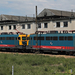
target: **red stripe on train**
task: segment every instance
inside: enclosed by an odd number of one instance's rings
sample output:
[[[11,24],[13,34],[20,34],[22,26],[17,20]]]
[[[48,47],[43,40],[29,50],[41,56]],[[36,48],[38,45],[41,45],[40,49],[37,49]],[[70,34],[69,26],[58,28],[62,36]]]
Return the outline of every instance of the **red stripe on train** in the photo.
[[[70,47],[60,46],[33,46],[33,48],[38,48],[49,49],[69,49],[70,51],[70,49],[74,50],[74,47]]]
[[[15,47],[15,45],[10,45],[0,44],[0,47]]]

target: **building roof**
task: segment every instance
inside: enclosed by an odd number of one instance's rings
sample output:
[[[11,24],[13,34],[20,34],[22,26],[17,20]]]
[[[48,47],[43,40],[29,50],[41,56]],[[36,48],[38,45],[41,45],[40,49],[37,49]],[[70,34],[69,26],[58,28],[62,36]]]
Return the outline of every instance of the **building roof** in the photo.
[[[70,17],[75,16],[75,12],[64,11],[51,9],[44,9],[38,16],[38,17],[51,16],[61,16]]]
[[[20,16],[8,15],[0,15],[0,21],[12,20],[17,21],[32,21],[36,18],[30,17],[25,16],[27,17],[24,16]]]

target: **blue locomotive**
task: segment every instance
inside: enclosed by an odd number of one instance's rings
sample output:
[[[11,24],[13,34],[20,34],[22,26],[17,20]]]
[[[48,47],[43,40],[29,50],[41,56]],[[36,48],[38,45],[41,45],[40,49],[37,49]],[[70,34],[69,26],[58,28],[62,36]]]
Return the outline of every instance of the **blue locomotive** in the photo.
[[[75,33],[49,33],[47,34],[38,34],[38,37],[36,37],[36,34],[30,35],[30,39],[28,44],[27,49],[32,49],[33,50],[38,49],[40,51],[51,51],[49,52],[55,51],[60,52],[64,52],[72,54],[75,52]]]
[[[14,50],[21,49],[21,50],[25,50],[26,46],[28,43],[27,39],[27,35],[25,34],[10,34],[12,35],[7,34],[4,34],[0,35],[0,49],[5,49],[10,50],[10,49]]]

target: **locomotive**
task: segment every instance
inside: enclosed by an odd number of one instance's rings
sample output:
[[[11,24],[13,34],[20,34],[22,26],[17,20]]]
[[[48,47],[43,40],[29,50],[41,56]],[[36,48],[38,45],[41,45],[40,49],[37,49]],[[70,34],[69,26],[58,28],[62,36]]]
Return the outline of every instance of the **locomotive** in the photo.
[[[38,37],[36,37],[36,34],[31,35],[29,36],[30,38],[28,42],[28,46],[27,44],[26,49],[30,49],[32,51],[37,50],[41,52],[48,52],[46,51],[51,52],[59,52],[57,53],[62,52],[63,52],[71,54],[75,54],[75,33],[56,33],[58,32],[54,33],[42,34],[38,34]]]
[[[23,34],[1,34],[0,37],[0,49],[13,50],[20,50],[24,51],[25,50],[27,45],[28,45],[27,36],[29,35]]]
[[[35,51],[44,52],[59,52],[57,53],[63,52],[67,53],[71,55],[71,54],[75,55],[75,32],[74,34],[72,30],[72,33],[59,33],[56,31],[53,33],[49,33],[43,34],[43,32],[39,34],[38,35],[36,38],[36,34],[27,35],[25,34],[4,34],[0,35],[0,49],[13,50],[21,50],[23,52],[37,52]]]

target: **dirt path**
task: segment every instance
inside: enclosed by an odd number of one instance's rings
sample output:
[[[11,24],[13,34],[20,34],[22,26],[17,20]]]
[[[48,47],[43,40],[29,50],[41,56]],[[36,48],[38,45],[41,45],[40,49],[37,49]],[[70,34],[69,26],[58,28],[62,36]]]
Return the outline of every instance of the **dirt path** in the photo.
[[[75,58],[75,56],[65,55],[60,55],[48,54],[41,54],[29,53],[25,53],[13,52],[0,52],[0,53],[9,54],[16,54],[29,55],[41,55],[53,57],[58,57],[71,58]]]

